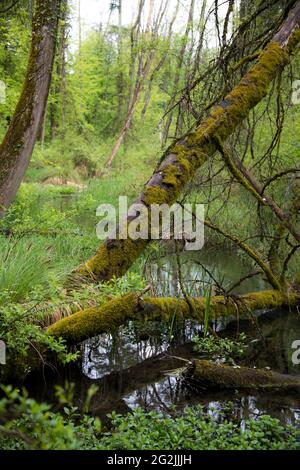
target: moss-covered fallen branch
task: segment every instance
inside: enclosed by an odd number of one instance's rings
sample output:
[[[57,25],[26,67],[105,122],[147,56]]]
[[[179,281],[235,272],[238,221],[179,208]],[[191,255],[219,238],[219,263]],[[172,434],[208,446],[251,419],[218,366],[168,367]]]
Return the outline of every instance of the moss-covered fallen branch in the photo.
[[[194,390],[203,390],[204,388],[213,389],[279,389],[300,389],[300,376],[295,376],[282,374],[265,369],[257,369],[245,367],[237,367],[220,364],[206,360],[193,360],[184,373],[184,379],[192,385]]]
[[[167,323],[175,317],[177,321],[188,319],[203,320],[206,299],[202,297],[198,298],[181,299],[173,298],[147,298],[141,299],[137,294],[133,293],[128,295],[114,299],[98,307],[91,308],[78,312],[55,323],[48,328],[48,334],[64,338],[69,344],[75,344],[92,337],[113,331],[130,320],[159,321]],[[300,296],[295,293],[285,294],[276,290],[255,292],[240,296],[233,297],[215,296],[211,298],[211,318],[245,316],[256,310],[277,308],[287,305],[295,305],[300,302]]]

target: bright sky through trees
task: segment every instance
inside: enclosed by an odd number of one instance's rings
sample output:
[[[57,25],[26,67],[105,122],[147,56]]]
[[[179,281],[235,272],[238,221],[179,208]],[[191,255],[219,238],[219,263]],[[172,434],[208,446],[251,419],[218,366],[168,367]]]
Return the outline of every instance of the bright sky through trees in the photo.
[[[100,24],[104,28],[110,21],[110,24],[118,24],[118,17],[117,10],[111,13],[109,8],[112,0],[72,0],[73,10],[73,15],[72,34],[74,41],[78,40],[78,19],[79,3],[80,1],[82,27],[83,35],[93,28],[99,28]],[[136,14],[138,4],[138,0],[123,0],[122,9],[122,22],[124,25],[132,23],[132,21]],[[188,13],[189,1],[187,0],[179,0],[181,8],[179,9],[179,13],[176,20],[175,29],[180,30],[185,27]],[[169,5],[167,15],[171,17],[176,6],[177,0],[169,0]],[[226,3],[219,5],[219,13],[221,18],[226,9]],[[150,0],[146,0],[146,6],[143,17],[146,18],[148,12],[147,8]],[[200,12],[196,12],[200,4],[197,4],[195,10],[196,11],[195,18],[199,17]],[[155,4],[156,8],[159,8],[160,0],[156,0]],[[214,1],[210,0],[209,4],[210,8],[213,8]],[[211,19],[213,20],[213,15],[211,15]]]

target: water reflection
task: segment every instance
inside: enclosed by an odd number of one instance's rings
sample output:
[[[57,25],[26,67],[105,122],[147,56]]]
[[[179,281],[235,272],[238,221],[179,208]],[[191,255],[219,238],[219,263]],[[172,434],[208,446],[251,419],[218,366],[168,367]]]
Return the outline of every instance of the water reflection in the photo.
[[[147,411],[154,410],[165,413],[172,413],[174,405],[180,410],[188,405],[201,404],[208,413],[213,413],[216,418],[221,421],[227,418],[243,423],[246,419],[268,414],[285,423],[300,424],[300,395],[291,392],[261,393],[228,391],[194,390],[185,386],[175,373],[169,372],[182,367],[185,363],[177,358],[190,359],[196,356],[189,341],[200,326],[193,322],[181,329],[181,344],[170,343],[166,331],[159,330],[160,325],[155,325],[150,337],[140,342],[134,325],[119,332],[117,338],[107,335],[94,340],[93,348],[89,342],[84,344],[84,373],[100,387],[94,405],[94,412],[102,417],[112,410],[125,413],[139,406]],[[284,373],[300,374],[300,367],[291,363],[291,345],[294,339],[300,338],[300,319],[298,313],[280,310],[262,316],[254,320],[229,324],[223,332],[224,336],[235,336],[239,328],[246,332],[249,342],[247,355],[241,364],[259,368],[268,367]]]
[[[180,403],[180,395],[181,385],[180,380],[174,377],[167,377],[160,381],[146,386],[140,390],[136,390],[129,394],[124,396],[123,399],[130,409],[140,407],[147,411],[155,410],[170,413],[175,404],[176,405]]]
[[[130,322],[126,326],[121,328],[114,334],[105,334],[87,341],[82,344],[82,369],[84,374],[91,379],[98,379],[112,372],[125,370],[150,358],[164,354],[171,348],[189,342],[203,327],[194,321],[188,321],[181,325],[173,326],[172,330],[168,327],[156,322],[145,324]]]
[[[176,255],[171,253],[166,256],[155,257],[146,264],[145,271],[146,278],[155,288],[156,294],[160,296],[182,296],[180,285],[179,268],[181,272],[181,277],[184,281],[184,287],[189,296],[202,296],[207,285],[213,285],[213,289],[216,289],[216,283],[226,290],[229,289],[237,283],[239,279],[253,271],[252,265],[233,250],[224,250],[224,246],[221,251],[215,248],[204,249],[198,252],[188,252],[184,251],[180,253],[180,269],[179,267]],[[241,285],[235,287],[232,292],[236,294],[241,294],[266,288],[266,284],[261,275],[258,275],[245,280]]]
[[[188,393],[182,386],[180,379],[173,377],[167,377],[160,381],[146,386],[142,388],[124,396],[123,399],[127,406],[132,410],[138,407],[142,408],[146,411],[155,411],[167,414],[171,414],[175,412],[174,404],[176,407],[176,413],[188,405],[201,405],[205,412],[213,416],[216,421],[220,423],[229,420],[243,425],[244,421],[248,419],[255,418],[268,414],[286,424],[300,425],[300,401],[298,395],[275,393],[268,393],[251,395],[247,395],[235,392],[209,392],[209,396],[204,392],[197,395]]]
[[[185,325],[177,325],[173,331],[159,324],[145,326],[130,324],[113,335],[102,335],[86,342],[82,346],[82,374],[77,371],[67,379],[76,383],[78,407],[84,402],[88,387],[94,382],[98,387],[98,391],[92,402],[93,412],[104,420],[107,413],[114,411],[125,413],[139,406],[148,411],[155,410],[165,413],[172,413],[175,404],[179,410],[188,405],[200,404],[220,422],[226,418],[239,422],[265,414],[269,414],[287,424],[300,424],[300,397],[289,393],[263,393],[259,394],[245,393],[204,391],[199,393],[189,391],[176,376],[165,375],[167,371],[181,367],[184,363],[168,356],[174,356],[189,359],[195,356],[189,343],[192,336],[202,328],[195,322],[186,322]],[[235,336],[238,331],[246,331],[250,339],[258,339],[249,349],[244,365],[260,367],[270,367],[278,372],[300,374],[300,366],[293,365],[291,361],[291,345],[294,340],[300,340],[300,320],[297,312],[278,311],[258,318],[253,317],[252,321],[228,324],[228,320],[219,320],[215,327],[218,331],[227,328],[225,334]],[[216,284],[203,266],[208,269],[215,280],[225,289],[229,289],[243,276],[252,271],[253,266],[234,251],[229,250],[205,247],[199,252],[180,252],[180,262],[181,274],[188,295],[201,296],[208,284]],[[157,294],[163,296],[182,296],[179,279],[179,266],[175,255],[171,253],[165,256],[152,257],[145,266],[145,279],[154,286]],[[263,289],[267,287],[261,276],[254,276],[235,288],[232,292],[238,294]],[[81,213],[75,220],[84,230],[95,231],[92,213]],[[55,199],[54,205],[58,210],[65,211],[71,208],[77,196],[67,195]],[[38,393],[45,393],[50,401],[54,390],[47,384],[43,389],[38,376],[37,387]],[[67,377],[55,377],[55,384],[61,379],[63,385]],[[40,396],[40,401],[44,400],[45,396]]]

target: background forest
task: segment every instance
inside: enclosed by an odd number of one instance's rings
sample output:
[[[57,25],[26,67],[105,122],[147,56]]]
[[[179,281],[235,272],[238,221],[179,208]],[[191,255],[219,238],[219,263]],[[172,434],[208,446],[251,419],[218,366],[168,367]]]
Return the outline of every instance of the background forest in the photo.
[[[291,362],[291,344],[299,337],[299,245],[300,62],[297,46],[282,46],[290,59],[271,77],[268,92],[264,93],[263,78],[257,77],[259,98],[250,99],[245,82],[238,110],[229,120],[234,132],[214,135],[216,149],[190,177],[175,201],[205,204],[205,249],[195,253],[185,252],[183,244],[172,240],[149,243],[140,257],[128,255],[129,265],[109,276],[88,261],[100,246],[96,234],[96,208],[103,203],[118,205],[118,197],[125,194],[133,203],[160,162],[213,115],[213,106],[220,104],[219,114],[228,107],[230,93],[261,58],[275,34],[299,6],[299,1],[229,0],[224,2],[204,0],[104,0],[99,2],[100,22],[86,23],[84,0],[61,0],[50,91],[29,165],[16,195],[0,218],[0,340],[4,340],[10,362],[0,368],[0,449],[300,449],[299,396],[285,390],[278,396],[241,392],[236,382],[228,394],[214,395],[209,386],[205,400],[202,386],[193,378],[180,384],[192,359],[208,359],[221,364],[271,370],[289,376],[289,388],[299,387],[299,367]],[[34,14],[37,2],[30,0],[0,1],[0,141],[11,127],[23,87],[30,55]],[[122,322],[94,332],[95,323],[74,342],[75,328],[68,331],[60,321],[93,307],[115,315],[111,302],[123,300],[133,312],[132,291],[159,306],[160,315],[147,322],[135,318],[120,302],[117,307],[130,322],[118,329]],[[162,303],[170,297],[185,303],[182,315]],[[227,314],[219,305],[218,295],[230,303]],[[256,291],[258,297],[247,298],[242,303],[241,296]],[[201,307],[194,306],[192,298],[201,298]],[[261,74],[274,64],[263,63]],[[201,311],[201,322],[194,314],[198,307]],[[158,367],[155,356],[163,359]],[[173,186],[174,173],[168,175]],[[164,372],[175,371],[171,378]],[[61,371],[58,379],[53,370]],[[269,312],[276,306],[274,317]]]

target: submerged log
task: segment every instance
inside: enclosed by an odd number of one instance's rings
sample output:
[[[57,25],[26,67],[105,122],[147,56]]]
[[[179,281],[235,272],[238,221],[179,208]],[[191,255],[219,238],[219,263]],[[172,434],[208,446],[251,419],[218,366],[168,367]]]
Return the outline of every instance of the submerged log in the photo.
[[[300,389],[300,377],[289,375],[279,373],[265,369],[257,369],[245,367],[223,365],[206,360],[193,360],[183,373],[184,379],[188,385],[190,381],[194,390],[209,389],[296,389]]]
[[[171,298],[140,298],[138,294],[132,293],[125,296],[116,298],[100,306],[86,309],[58,321],[48,328],[48,333],[57,337],[62,337],[70,344],[75,344],[98,335],[112,332],[130,320],[149,321],[160,321],[166,323],[174,320],[179,321],[190,319],[203,321],[206,299],[202,297],[185,299]],[[300,301],[300,295],[292,292],[287,295],[280,291],[271,290],[269,291],[255,292],[233,297],[213,296],[210,301],[210,320],[222,317],[248,317],[254,310],[269,309],[297,305]]]

